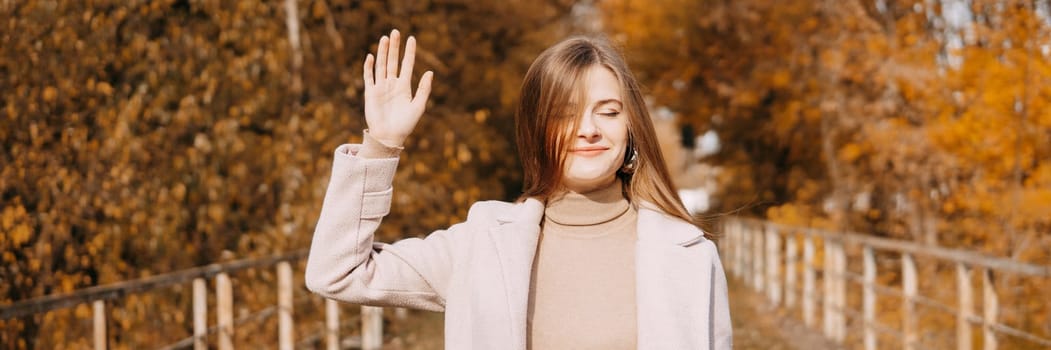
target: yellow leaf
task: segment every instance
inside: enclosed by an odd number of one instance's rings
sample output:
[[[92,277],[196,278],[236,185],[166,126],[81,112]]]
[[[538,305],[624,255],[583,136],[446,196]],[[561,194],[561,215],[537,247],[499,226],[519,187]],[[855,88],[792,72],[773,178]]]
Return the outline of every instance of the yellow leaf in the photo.
[[[787,87],[791,80],[790,72],[784,69],[780,69],[773,74],[771,78],[771,83],[774,87],[778,88],[782,88]]]
[[[840,151],[840,158],[847,162],[852,162],[862,155],[862,148],[858,145],[854,143],[849,143],[843,147]]]
[[[26,225],[22,224],[17,226],[12,230],[11,235],[12,244],[15,246],[19,246],[29,241],[32,233],[30,227]]]
[[[57,90],[55,87],[47,86],[43,91],[42,96],[45,102],[52,102],[56,99],[57,95]]]
[[[96,85],[96,90],[106,96],[110,96],[113,92],[113,87],[109,84],[106,82],[101,82]]]

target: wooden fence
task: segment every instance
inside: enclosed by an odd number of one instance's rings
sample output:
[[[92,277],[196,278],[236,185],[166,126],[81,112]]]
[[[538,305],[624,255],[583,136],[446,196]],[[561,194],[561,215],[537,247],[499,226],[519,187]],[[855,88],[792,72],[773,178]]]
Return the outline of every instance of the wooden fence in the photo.
[[[958,349],[973,349],[976,344],[972,331],[974,325],[980,326],[982,349],[996,349],[1001,336],[1015,337],[1026,343],[1026,348],[1051,348],[1051,339],[998,322],[1000,298],[992,280],[994,273],[1015,275],[1022,278],[1045,279],[1051,276],[1051,267],[1020,263],[1014,260],[984,256],[973,252],[949,249],[852,233],[839,233],[810,228],[788,226],[754,219],[730,218],[722,221],[722,231],[726,235],[720,242],[720,250],[728,272],[762,294],[776,307],[795,308],[799,301],[802,321],[809,327],[817,327],[818,304],[820,300],[823,335],[843,345],[847,337],[847,318],[851,316],[861,329],[860,345],[867,349],[899,347],[906,349],[940,348],[920,341],[917,304],[954,314],[956,326],[955,342]],[[916,257],[929,258],[939,262],[955,265],[957,306],[953,306],[918,293],[920,280],[917,271]],[[900,256],[900,289],[877,284],[877,252]],[[894,296],[902,299],[900,307],[901,321],[899,328],[877,322],[877,300],[878,296]],[[860,247],[862,274],[848,272],[847,246]],[[847,282],[855,282],[861,291],[860,311],[847,304]],[[976,269],[981,279],[981,312],[975,312],[975,290],[972,279]],[[900,344],[876,344],[879,332],[900,339]],[[815,283],[820,272],[824,290],[819,291]],[[824,261],[817,261],[818,246]]]
[[[248,320],[269,317],[276,313],[278,318],[278,349],[293,349],[296,344],[293,329],[293,303],[295,291],[300,289],[293,281],[292,264],[306,258],[307,250],[302,250],[286,254],[214,264],[145,278],[79,290],[68,294],[52,295],[17,302],[0,307],[0,320],[13,319],[86,304],[92,305],[93,343],[95,349],[106,349],[108,345],[106,302],[134,294],[148,292],[185,283],[192,283],[192,310],[193,336],[159,347],[165,349],[192,348],[199,350],[208,349],[208,337],[214,336],[219,350],[234,349],[233,336],[236,326]],[[277,304],[239,319],[234,319],[231,274],[239,270],[276,268],[278,299]],[[341,339],[339,332],[341,319],[337,302],[325,299],[325,326],[321,336],[329,350],[351,347],[367,349],[381,348],[383,335],[382,308],[361,306],[362,337]],[[214,279],[216,318],[214,325],[209,326],[207,318],[207,283],[208,279]]]

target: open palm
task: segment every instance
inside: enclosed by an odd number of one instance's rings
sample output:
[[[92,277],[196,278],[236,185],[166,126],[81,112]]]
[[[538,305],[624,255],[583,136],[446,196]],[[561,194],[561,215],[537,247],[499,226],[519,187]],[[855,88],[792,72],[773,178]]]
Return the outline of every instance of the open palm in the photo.
[[[416,47],[415,38],[409,37],[406,43],[400,71],[398,62],[400,39],[400,34],[396,29],[391,32],[389,39],[386,35],[380,39],[376,56],[369,54],[364,62],[365,100],[365,117],[371,136],[389,146],[401,146],[411,133],[424,111],[431,89],[433,74],[430,70],[421,77],[415,96],[411,93],[411,83]]]

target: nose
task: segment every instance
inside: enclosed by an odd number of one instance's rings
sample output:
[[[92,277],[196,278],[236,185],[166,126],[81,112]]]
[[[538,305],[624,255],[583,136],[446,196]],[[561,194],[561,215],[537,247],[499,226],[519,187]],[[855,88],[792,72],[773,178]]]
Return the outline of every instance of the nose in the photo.
[[[597,141],[601,136],[601,132],[595,123],[593,119],[594,118],[591,113],[586,113],[582,116],[577,132],[577,137],[582,138],[586,141],[591,142]]]

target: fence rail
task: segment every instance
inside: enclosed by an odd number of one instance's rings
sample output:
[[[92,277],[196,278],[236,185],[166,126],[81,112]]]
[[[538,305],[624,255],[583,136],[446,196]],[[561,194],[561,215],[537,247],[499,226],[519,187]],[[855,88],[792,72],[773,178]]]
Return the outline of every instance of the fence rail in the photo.
[[[0,320],[20,318],[84,304],[92,304],[93,345],[95,349],[106,349],[108,345],[106,302],[134,294],[148,292],[185,283],[192,283],[193,302],[192,311],[193,335],[163,347],[168,350],[192,346],[198,350],[208,348],[208,337],[216,336],[218,348],[222,350],[233,349],[233,336],[236,326],[252,320],[270,317],[276,313],[278,318],[278,349],[291,349],[296,347],[293,332],[293,310],[297,300],[302,302],[308,295],[295,299],[295,288],[291,263],[300,261],[307,256],[307,249],[292,252],[260,258],[248,259],[213,264],[135,280],[82,289],[71,293],[52,295],[20,301],[7,305],[0,306]],[[233,318],[232,282],[229,275],[237,271],[276,267],[278,298],[277,304],[237,320]],[[365,349],[379,349],[382,344],[382,308],[363,306],[361,312],[362,334],[358,339],[341,339],[339,333],[341,321],[337,301],[325,299],[325,327],[321,334],[307,336],[311,338],[324,338],[327,350],[339,349],[348,344]],[[207,279],[214,279],[215,288],[216,324],[210,327],[207,318]]]
[[[993,280],[993,273],[1006,273],[1027,278],[1051,278],[1051,267],[1023,263],[1008,259],[985,256],[977,253],[930,246],[854,233],[834,232],[805,227],[796,227],[748,218],[728,218],[721,223],[726,236],[720,243],[728,271],[750,287],[766,295],[767,299],[776,306],[795,307],[797,300],[801,303],[801,318],[808,327],[817,327],[817,302],[821,304],[822,333],[828,338],[841,344],[846,340],[847,317],[860,320],[863,335],[861,341],[865,349],[879,349],[877,334],[887,334],[900,341],[903,349],[928,348],[919,340],[917,304],[953,314],[956,319],[956,343],[958,349],[973,349],[972,324],[982,328],[982,347],[987,350],[996,349],[998,336],[1005,335],[1025,340],[1031,344],[1051,348],[1051,339],[998,322],[999,298]],[[918,255],[953,264],[956,270],[956,292],[959,305],[951,306],[919,293],[919,278],[915,259]],[[901,259],[901,287],[895,288],[877,284],[876,250],[898,254]],[[897,329],[877,321],[877,298],[882,294],[901,298],[901,327]],[[860,246],[862,253],[862,274],[848,272],[846,245]],[[860,312],[847,305],[847,282],[853,282],[861,288]],[[981,281],[981,311],[975,311],[974,270],[978,270]],[[823,285],[820,297],[816,285],[819,271]],[[803,279],[801,295],[797,296],[799,277]],[[824,258],[817,262],[818,245]],[[802,259],[798,256],[801,245]]]

